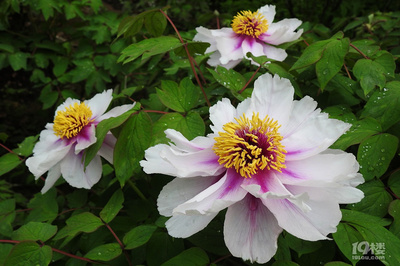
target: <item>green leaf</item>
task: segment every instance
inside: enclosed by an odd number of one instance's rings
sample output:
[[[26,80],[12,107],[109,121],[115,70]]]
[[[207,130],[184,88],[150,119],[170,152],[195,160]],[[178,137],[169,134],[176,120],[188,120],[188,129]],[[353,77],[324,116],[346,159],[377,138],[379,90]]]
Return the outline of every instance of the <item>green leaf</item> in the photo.
[[[183,240],[178,238],[173,238],[165,232],[155,232],[147,244],[146,249],[146,262],[150,265],[160,265],[164,262],[171,258],[172,258],[180,253],[184,250]]]
[[[296,263],[291,261],[283,261],[279,260],[281,261],[276,261],[271,265],[274,266],[298,266],[300,265]]]
[[[186,78],[182,79],[179,85],[173,81],[169,81],[161,80],[161,86],[162,90],[157,89],[157,94],[163,104],[169,108],[175,111],[182,112],[188,112],[198,104],[199,94],[199,89],[194,85],[190,79],[186,77]]]
[[[392,201],[390,205],[389,206],[389,213],[393,218],[394,219],[389,229],[391,232],[399,238],[400,238],[400,200],[398,199],[393,201]]]
[[[107,243],[109,244],[104,244],[96,247],[89,251],[84,257],[92,260],[109,261],[117,257],[122,254],[122,250],[119,244],[117,243]]]
[[[285,239],[287,242],[290,248],[297,252],[297,253],[299,257],[303,255],[303,254],[307,254],[313,252],[317,250],[321,247],[321,243],[319,242],[308,241],[300,239],[290,234],[285,235]]]
[[[22,225],[20,228],[13,232],[12,238],[16,240],[30,240],[37,241],[39,240],[44,242],[51,238],[53,236],[54,236],[57,231],[57,226],[46,223],[34,222],[29,222],[29,223]]]
[[[40,246],[35,242],[29,241],[25,241],[17,244],[13,247],[4,264],[4,266],[14,266],[37,265],[48,265],[52,258],[52,251],[51,247],[46,245]]]
[[[208,43],[193,41],[185,41],[185,45],[188,50],[190,55],[193,56],[199,55],[203,55],[208,47],[211,45]],[[186,57],[187,59],[187,54],[186,50],[184,46],[180,46],[174,50],[174,53],[179,56]],[[190,66],[190,64],[188,60],[187,62],[189,63],[188,66]],[[195,60],[198,62],[199,62],[199,60]]]
[[[124,235],[123,240],[124,245],[125,243],[125,249],[133,249],[143,245],[147,243],[157,228],[157,226],[151,225],[141,225],[134,228]]]
[[[333,261],[329,262],[323,265],[326,266],[347,266],[351,265],[344,262],[338,261]]]
[[[41,10],[43,15],[45,19],[46,20],[47,20],[54,15],[54,9],[57,5],[55,4],[53,0],[38,0],[37,2],[38,6],[37,6],[39,10]]]
[[[232,69],[227,69],[221,66],[217,66],[216,71],[212,69],[208,69],[208,70],[213,76],[217,81],[219,83],[223,86],[229,89],[231,89],[235,91],[239,91],[243,88],[246,83],[246,79],[239,73]]]
[[[124,34],[125,38],[126,37],[132,36],[138,33],[141,29],[143,25],[144,20],[144,16],[143,13],[136,16],[128,16],[121,20],[118,30],[118,34],[117,37],[119,37]]]
[[[164,131],[167,129],[174,129],[178,131],[183,134],[186,138],[190,140],[198,136],[204,136],[205,132],[205,125],[203,120],[199,114],[195,112],[190,112],[185,116],[178,113],[169,113],[162,116],[154,125],[153,129],[154,135],[156,139],[156,143],[168,141],[165,137]]]
[[[0,201],[0,235],[2,235],[10,237],[13,231],[13,227],[12,224],[16,216],[15,207],[15,199],[11,198],[13,199],[8,199]]]
[[[69,236],[74,236],[79,233],[82,232],[88,233],[92,232],[96,230],[103,225],[104,225],[100,218],[89,212],[85,212],[70,217],[66,222],[67,226],[61,229],[54,238],[54,240],[62,239],[63,238]]]
[[[337,231],[336,232],[332,234],[334,240],[340,250],[345,256],[354,266],[358,261],[358,259],[353,258],[354,255],[352,251],[352,247],[353,243],[361,242],[364,240],[360,233],[351,226],[345,223],[339,223],[337,227]]]
[[[124,125],[121,131],[115,146],[114,159],[114,165],[117,178],[122,186],[124,185],[127,180],[131,177],[136,170],[140,169],[139,161],[143,159],[144,152],[150,145],[152,137],[152,122],[148,114],[144,112],[140,112],[140,113],[131,117]]]
[[[178,265],[193,266],[197,266],[208,265],[209,263],[209,259],[205,251],[197,247],[193,247],[184,251],[178,255],[169,260],[162,264],[162,266],[173,266]]]
[[[11,153],[6,153],[6,154],[0,157],[0,176],[12,170],[16,167],[22,162],[19,158],[17,154]]]
[[[69,75],[72,77],[71,82],[73,83],[77,83],[82,81],[88,78],[96,69],[92,60],[88,58],[82,58],[84,59],[79,59],[73,60],[73,62],[77,67],[69,72]]]
[[[364,213],[380,217],[384,217],[387,213],[389,204],[392,200],[390,193],[385,190],[385,185],[379,180],[372,180],[358,186],[357,188],[363,191],[365,196],[361,201],[355,204],[351,204],[350,208],[354,210],[363,212]]]
[[[293,65],[290,70],[290,71],[295,70],[309,66],[316,63],[317,62],[322,58],[322,56],[327,44],[331,42],[330,38],[329,40],[325,40],[316,42],[310,45],[305,49],[300,57]]]
[[[11,251],[14,246],[15,245],[3,243],[0,243],[0,265],[4,265],[6,259],[8,255]]]
[[[337,140],[330,148],[346,150],[348,147],[352,145],[361,143],[361,142],[369,137],[382,132],[381,125],[374,119],[368,117],[362,120],[355,121],[350,129]]]
[[[164,15],[160,12],[150,12],[146,14],[144,23],[147,30],[150,34],[156,37],[161,36],[164,31],[166,27],[167,23],[167,21]]]
[[[105,26],[106,25],[102,25],[100,26],[96,26],[96,30],[92,38],[94,41],[95,39],[96,44],[101,44],[103,43],[111,40],[111,33],[109,27]]]
[[[27,68],[27,58],[29,57],[29,53],[17,52],[13,54],[10,54],[8,57],[9,63],[15,72],[16,71]]]
[[[384,75],[386,72],[382,65],[372,60],[368,59],[361,59],[356,62],[353,69],[353,72],[355,76],[360,82],[365,94],[366,95],[372,91],[376,87],[374,86],[379,86],[379,88],[383,88],[386,82],[386,79]]]
[[[26,222],[31,221],[39,222],[52,221],[57,217],[58,213],[58,205],[56,199],[56,189],[51,189],[44,194],[38,193],[34,196],[28,204],[28,208],[32,208],[31,209],[28,216]]]
[[[152,56],[160,54],[165,53],[181,46],[183,46],[178,39],[173,37],[165,36],[161,36],[161,37],[146,39],[138,43],[132,44],[126,48],[120,53],[123,54],[119,57],[118,62],[123,62],[124,64],[134,60],[140,56],[142,56],[142,60],[143,60]]]
[[[391,77],[395,77],[394,75],[396,67],[395,61],[393,55],[386,51],[380,51],[381,55],[380,55],[374,60],[377,64],[378,63],[384,68],[385,72],[384,74]]]
[[[52,59],[54,64],[54,66],[52,70],[54,75],[57,77],[62,76],[60,75],[64,74],[68,67],[69,62],[68,58],[60,56],[59,56]]]
[[[0,43],[0,50],[2,50],[8,53],[13,53],[15,52],[14,47],[13,45],[6,43]]]
[[[39,136],[29,136],[31,137],[26,137],[22,143],[18,144],[18,148],[13,150],[13,151],[19,155],[24,156],[29,156],[31,155],[36,142]]]
[[[43,109],[47,109],[54,105],[58,99],[59,95],[58,92],[52,90],[52,87],[50,83],[43,88],[39,97],[39,99],[43,104]]]
[[[351,223],[352,224],[361,224],[359,225],[365,224],[384,227],[388,225],[392,222],[388,219],[382,218],[366,214],[358,211],[343,209],[341,209],[342,213],[342,221]]]
[[[316,64],[316,72],[321,89],[325,88],[328,82],[339,72],[343,65],[345,57],[349,49],[350,40],[347,38],[339,40],[334,40],[327,44],[323,53],[322,57]]]
[[[100,216],[102,220],[106,223],[108,223],[113,220],[120,210],[123,208],[124,196],[121,190],[117,190],[112,196],[107,203],[100,213]]]
[[[396,171],[389,177],[388,184],[389,188],[398,196],[400,196],[400,171]]]
[[[364,110],[361,115],[361,117],[372,117],[377,119],[382,125],[383,130],[386,130],[395,124],[400,121],[400,82],[398,81],[387,82],[385,87],[382,91],[378,91],[372,94],[364,108]]]
[[[133,107],[133,108],[124,113],[117,117],[112,117],[104,120],[99,123],[96,128],[96,134],[97,142],[92,145],[85,150],[85,167],[89,164],[91,160],[95,157],[102,145],[105,137],[110,130],[119,126],[123,123],[135,112],[140,109],[140,104],[136,103]]]
[[[396,152],[399,141],[397,137],[390,134],[385,133],[383,134],[375,135],[361,142],[358,150],[357,157],[358,161],[360,164],[360,171],[366,181],[370,180],[375,177],[380,178],[386,171],[390,163]]]

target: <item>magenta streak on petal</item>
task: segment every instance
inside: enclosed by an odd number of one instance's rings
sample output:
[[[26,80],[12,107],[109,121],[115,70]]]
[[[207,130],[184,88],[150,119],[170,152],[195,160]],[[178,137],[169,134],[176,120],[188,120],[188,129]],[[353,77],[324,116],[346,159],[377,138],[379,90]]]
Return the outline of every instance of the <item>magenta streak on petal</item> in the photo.
[[[234,36],[234,41],[237,41],[236,45],[234,46],[234,50],[231,52],[237,51],[235,50],[241,49],[242,45],[242,44],[245,39],[242,35],[238,35],[238,33],[235,38]],[[240,40],[235,40],[238,39]]]
[[[252,49],[254,44],[256,41],[256,39],[252,37],[248,37],[243,41],[246,41],[251,49]]]
[[[282,173],[282,174],[298,179],[303,179],[303,177],[298,175],[295,173],[287,169],[281,169]]]
[[[241,189],[240,186],[241,185],[243,181],[243,177],[242,177],[234,171],[236,170],[228,169],[226,173],[226,180],[223,186],[224,186],[222,191],[220,195],[219,194],[218,199],[220,199],[222,198],[231,192],[238,189]]]
[[[91,123],[89,123],[89,124],[83,127],[81,131],[80,131],[76,137],[77,138],[83,139],[82,138],[88,141],[90,140],[90,135]]]

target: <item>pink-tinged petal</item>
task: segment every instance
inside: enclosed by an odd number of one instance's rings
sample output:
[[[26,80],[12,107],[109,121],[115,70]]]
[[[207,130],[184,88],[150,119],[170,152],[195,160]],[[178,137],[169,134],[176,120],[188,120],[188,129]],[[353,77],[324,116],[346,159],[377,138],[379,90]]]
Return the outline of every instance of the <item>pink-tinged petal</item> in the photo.
[[[259,113],[259,117],[262,119],[267,115],[277,121],[281,125],[285,125],[288,121],[293,100],[294,89],[289,80],[287,79],[281,78],[277,75],[273,76],[268,73],[262,75],[255,81],[254,88],[251,99],[252,98],[251,109]],[[249,117],[252,117],[251,113],[246,115]]]
[[[262,14],[267,21],[268,25],[271,25],[273,22],[276,12],[276,7],[273,5],[266,5],[258,9],[258,12]]]
[[[240,35],[235,35],[232,37],[220,37],[216,39],[217,47],[217,48],[221,55],[220,60],[221,64],[227,64],[231,61],[240,60],[238,59],[243,59],[243,57],[242,44],[245,37],[244,37]]]
[[[247,57],[246,55],[249,51],[252,55],[256,56],[260,56],[264,55],[264,49],[262,44],[258,42],[257,43],[257,39],[250,37],[246,37],[248,38],[245,38],[242,44],[243,57]]]
[[[270,171],[266,170],[264,171],[260,171],[254,175],[250,178],[246,178],[243,180],[242,187],[250,193],[255,197],[259,198],[261,197],[266,198],[270,196],[282,198],[287,198],[292,196],[292,192],[288,191],[276,175],[275,171]]]
[[[116,141],[116,138],[110,133],[108,133],[104,139],[103,143],[100,149],[97,154],[105,159],[111,164],[113,164],[113,154]]]
[[[184,238],[189,237],[194,234],[205,228],[210,222],[218,213],[214,213],[207,215],[181,215],[177,214],[170,218],[165,224],[169,234],[173,237],[178,238]]]
[[[45,180],[45,183],[41,191],[42,194],[46,193],[55,183],[60,177],[61,175],[61,170],[59,162],[58,164],[57,164],[51,168],[50,169]]]
[[[278,48],[275,47],[267,44],[263,44],[263,54],[268,58],[273,59],[277,61],[283,61],[286,59],[287,55],[286,51],[284,49]]]
[[[301,100],[297,101],[297,100],[293,101],[292,108],[289,120],[289,122],[282,126],[280,131],[283,137],[285,138],[289,136],[303,123],[309,119],[316,116],[320,113],[320,109],[316,109],[318,103],[308,96],[304,96]]]
[[[99,156],[95,156],[84,171],[84,165],[82,161],[82,154],[77,155],[72,151],[71,150],[61,163],[61,172],[65,180],[73,187],[90,189],[93,185],[97,183],[101,177],[102,171],[102,165],[101,160]]]
[[[269,27],[267,32],[259,37],[262,41],[270,44],[277,45],[297,40],[303,32],[303,28],[296,32],[295,33],[295,29],[299,27],[302,22],[297,19],[293,18],[291,19],[285,19],[280,21],[276,23],[272,23]]]
[[[217,102],[216,104],[211,107],[210,108],[209,113],[210,111],[210,115],[209,117],[212,123],[210,127],[216,135],[217,133],[223,131],[223,126],[227,123],[236,121],[234,119],[236,116],[236,110],[231,103],[229,99],[225,98],[221,99],[223,100]],[[238,115],[241,116],[241,114]]]
[[[282,173],[276,173],[284,184],[289,184],[303,186],[321,186],[321,183],[315,181],[321,181],[323,186],[329,185],[329,183],[341,185],[350,185],[351,180],[354,178],[359,169],[359,165],[354,155],[352,154],[337,150],[327,150],[326,152],[303,159],[299,160],[289,160],[285,162],[286,168],[282,169]]]
[[[203,191],[201,192],[191,199],[180,205],[176,207],[173,211],[174,214],[177,213],[189,215],[198,214],[206,215],[212,213],[218,212],[223,209],[229,206],[242,199],[248,193],[239,186],[242,182],[243,178],[232,169],[228,169],[225,175],[217,182]]]
[[[286,136],[281,142],[287,152],[286,157],[287,161],[303,159],[317,154],[327,149],[331,145],[352,126],[350,124],[334,119],[329,119],[327,114],[323,113],[318,114],[318,115],[311,117],[299,125],[296,129],[290,136]]]
[[[215,39],[212,34],[212,31],[204,27],[201,26],[196,28],[197,34],[194,36],[193,41],[203,42],[210,43],[210,46],[206,49],[205,54],[210,53],[216,50],[217,50]]]
[[[36,179],[38,178],[63,159],[68,153],[72,146],[68,145],[63,141],[54,135],[54,130],[45,129],[40,134],[40,140],[35,146],[33,150],[33,157],[31,157],[26,160],[26,164],[28,167],[30,172],[34,175]],[[48,124],[48,128],[52,128],[52,124]]]
[[[106,113],[102,115],[98,118],[97,117],[96,122],[99,122],[103,120],[107,119],[111,117],[115,117],[119,116],[128,111],[134,107],[136,103],[132,103],[134,104],[128,104],[120,106],[115,107]]]
[[[110,104],[112,100],[112,90],[110,89],[111,90],[104,91],[101,93],[96,94],[94,97],[84,102],[91,110],[92,112],[92,118],[96,120],[97,120],[97,118],[104,114]]]
[[[90,124],[90,125],[85,126],[79,133],[76,137],[75,154],[77,154],[81,152],[83,150],[87,148],[96,142],[97,139],[95,135],[95,126],[94,124]]]
[[[275,216],[280,226],[292,235],[305,240],[314,241],[328,239],[326,236],[330,233],[336,232],[336,227],[340,221],[342,216],[339,206],[335,201],[323,199],[319,201],[309,200],[305,203],[309,206],[309,211],[302,210],[302,209],[288,199],[273,199],[269,198],[267,199],[262,199],[264,204]]]
[[[243,200],[232,205],[228,208],[225,219],[224,228],[224,237],[226,245],[233,256],[259,263],[266,263],[273,257],[277,250],[277,239],[282,230],[273,214],[264,206],[260,200],[249,195],[243,199]]]
[[[172,212],[174,208],[183,203],[194,197],[202,191],[206,189],[218,181],[220,177],[195,177],[193,178],[176,178],[163,187],[158,197],[157,202],[158,210],[161,215],[168,217],[172,216]]]
[[[191,152],[199,151],[207,148],[211,148],[214,144],[215,142],[212,138],[200,136],[190,141],[179,132],[175,130],[171,129],[166,129],[168,130],[165,130],[166,137],[170,139],[175,145],[178,149],[180,149],[184,151]]]

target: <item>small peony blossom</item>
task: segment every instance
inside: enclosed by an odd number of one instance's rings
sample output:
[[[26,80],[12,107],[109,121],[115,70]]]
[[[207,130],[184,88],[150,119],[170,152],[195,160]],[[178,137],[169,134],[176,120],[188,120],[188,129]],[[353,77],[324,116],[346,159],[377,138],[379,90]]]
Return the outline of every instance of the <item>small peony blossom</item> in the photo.
[[[116,140],[114,136],[109,132],[106,136],[102,145],[98,153],[85,169],[82,156],[85,149],[96,142],[95,129],[98,123],[105,119],[118,116],[131,109],[135,104],[125,105],[113,108],[110,112],[105,113],[112,99],[112,90],[108,90],[96,95],[92,99],[82,102],[78,100],[69,98],[57,108],[53,123],[48,123],[40,134],[40,140],[35,146],[33,152],[33,156],[27,159],[26,164],[36,180],[46,172],[48,173],[44,186],[41,191],[43,193],[47,192],[61,176],[73,187],[89,189],[101,179],[102,169],[101,156],[111,163],[113,162],[113,150]]]
[[[188,237],[204,229],[213,218],[222,210],[227,208],[224,225],[224,240],[232,255],[253,262],[264,263],[270,260],[276,252],[278,235],[284,230],[301,239],[312,241],[328,239],[327,235],[334,232],[342,217],[339,204],[359,202],[363,197],[363,192],[354,187],[364,182],[362,175],[358,173],[359,166],[354,155],[342,151],[328,148],[352,125],[328,117],[327,113],[322,113],[313,99],[307,96],[300,100],[293,100],[294,90],[289,80],[265,73],[256,80],[251,97],[246,99],[235,108],[228,99],[223,99],[210,108],[210,116],[212,133],[205,137],[200,136],[190,141],[177,131],[168,128],[165,132],[171,144],[159,144],[145,151],[145,160],[141,161],[141,165],[147,174],[158,173],[176,177],[161,190],[157,203],[160,214],[171,218],[165,223],[170,236],[181,238]]]
[[[212,66],[222,66],[228,69],[232,68],[239,64],[243,58],[249,59],[246,55],[249,51],[255,56],[260,56],[264,55],[271,59],[282,61],[288,56],[285,50],[274,46],[298,39],[304,30],[294,31],[300,26],[302,22],[296,18],[286,19],[273,23],[275,13],[275,6],[271,5],[265,5],[255,12],[247,11],[240,11],[234,18],[230,28],[225,27],[221,29],[211,30],[201,27],[196,28],[197,32],[193,40],[210,43],[210,45],[205,52],[208,53],[214,52],[208,60],[208,64]],[[250,59],[253,64],[258,65],[257,63]]]

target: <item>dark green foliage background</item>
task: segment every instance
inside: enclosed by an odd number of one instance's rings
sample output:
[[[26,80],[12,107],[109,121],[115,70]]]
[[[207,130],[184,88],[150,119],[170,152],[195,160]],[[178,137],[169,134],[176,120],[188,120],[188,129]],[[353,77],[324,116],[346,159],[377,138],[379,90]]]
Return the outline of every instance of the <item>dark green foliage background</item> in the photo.
[[[250,265],[230,255],[223,242],[222,229],[224,213],[220,213],[205,230],[187,239],[174,239],[167,235],[164,224],[167,219],[157,213],[156,200],[161,188],[173,178],[159,175],[149,176],[142,172],[139,163],[148,147],[168,141],[163,133],[166,128],[174,128],[190,139],[209,132],[208,107],[224,97],[230,98],[235,105],[250,95],[254,76],[267,72],[291,79],[298,98],[309,95],[318,101],[319,107],[332,117],[354,124],[331,148],[343,149],[356,155],[366,182],[358,187],[366,194],[360,203],[342,206],[343,218],[332,241],[307,242],[285,233],[280,236],[278,253],[267,265],[371,265],[377,263],[400,266],[400,167],[399,160],[400,114],[400,87],[399,66],[400,44],[400,1],[250,1],[210,1],[174,0],[167,1],[33,0],[5,0],[0,3],[0,172],[0,265],[82,265],[100,262],[110,265]],[[44,181],[35,181],[24,164],[46,123],[53,122],[55,108],[70,96],[83,100],[110,88],[114,90],[113,106],[138,101],[135,109],[119,117],[99,123],[97,137],[111,130],[118,138],[113,166],[103,164],[103,178],[90,190],[75,189],[61,180],[46,195],[39,194]],[[304,32],[300,41],[282,45],[289,55],[285,61],[265,64],[260,70],[245,60],[233,70],[206,66],[205,44],[192,42],[196,26],[213,28],[229,26],[233,16],[240,10],[255,10],[266,4],[275,4],[277,12],[275,21],[292,17],[302,19]],[[385,258],[382,262],[352,259],[352,242],[386,243]],[[197,61],[206,99],[193,73],[184,47],[160,9],[166,13],[178,30],[191,55]],[[86,164],[97,153],[98,143],[87,149]],[[263,64],[267,58],[252,58]]]

